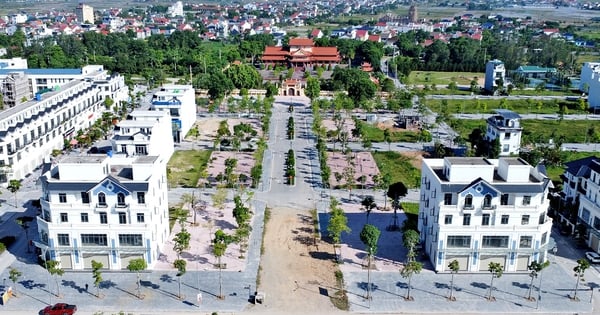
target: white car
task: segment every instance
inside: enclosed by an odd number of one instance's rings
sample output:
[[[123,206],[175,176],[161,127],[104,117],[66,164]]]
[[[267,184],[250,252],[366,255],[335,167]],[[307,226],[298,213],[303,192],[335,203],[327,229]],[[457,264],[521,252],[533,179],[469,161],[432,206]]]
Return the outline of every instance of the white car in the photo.
[[[599,254],[595,252],[586,252],[586,258],[592,263],[600,263],[600,254]]]

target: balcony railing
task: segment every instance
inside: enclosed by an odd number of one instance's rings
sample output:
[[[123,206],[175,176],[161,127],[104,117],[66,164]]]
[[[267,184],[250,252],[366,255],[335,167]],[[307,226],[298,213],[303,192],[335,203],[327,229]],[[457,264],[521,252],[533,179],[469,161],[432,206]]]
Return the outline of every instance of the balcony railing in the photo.
[[[474,206],[472,205],[463,205],[463,210],[474,210]]]

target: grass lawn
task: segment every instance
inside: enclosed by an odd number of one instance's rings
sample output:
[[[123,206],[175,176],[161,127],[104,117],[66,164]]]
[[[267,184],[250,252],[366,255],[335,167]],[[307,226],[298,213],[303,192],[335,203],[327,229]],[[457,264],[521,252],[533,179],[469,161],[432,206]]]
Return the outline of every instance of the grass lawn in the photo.
[[[391,183],[401,182],[404,183],[407,188],[418,188],[420,185],[421,172],[411,164],[411,158],[404,156],[397,152],[389,151],[384,152],[373,152],[372,155],[382,175],[388,174],[389,173],[391,177]]]
[[[168,180],[170,187],[175,187],[179,186],[184,187],[196,187],[202,171],[206,169],[211,152],[210,150],[185,150],[183,151],[175,151],[167,166]]]
[[[562,100],[555,102],[554,100],[550,101],[542,101],[532,100],[529,102],[525,100],[491,99],[479,100],[475,99],[463,100],[450,100],[426,99],[426,105],[433,111],[440,112],[443,104],[447,104],[448,113],[455,114],[461,113],[463,114],[494,113],[495,109],[505,108],[521,114],[557,114],[559,110],[559,104],[565,104],[568,109],[567,114],[585,114],[586,111],[579,109],[579,103],[574,101],[568,101]]]
[[[523,129],[522,143],[528,143],[532,142],[537,143],[548,143],[549,140],[553,138],[556,143],[562,136],[564,143],[585,143],[587,130],[595,124],[593,121],[587,120],[539,120],[533,119],[535,120],[521,120],[521,125]]]
[[[412,71],[408,77],[407,84],[411,84],[422,85],[426,84],[428,85],[435,84],[439,87],[443,87],[447,86],[451,82],[455,82],[459,85],[470,85],[470,83],[475,77],[480,78],[485,78],[485,73],[467,72],[446,72],[424,71]]]
[[[549,139],[554,139],[555,143],[560,137],[564,138],[563,142],[568,143],[584,143],[587,130],[594,125],[592,120],[552,120],[528,119],[526,120],[521,120],[521,125],[523,129],[522,138],[522,144],[529,143],[548,143]],[[485,120],[464,120],[452,119],[450,125],[462,138],[468,141],[468,136],[474,129],[482,126],[486,126]]]
[[[377,127],[371,124],[365,123],[363,122],[361,127],[363,139],[368,140],[372,142],[384,142],[384,130]],[[423,141],[425,139],[420,139],[421,134],[419,132],[409,131],[391,131],[390,134],[391,142],[409,142],[414,143],[419,142],[419,140]]]
[[[411,214],[418,215],[419,209],[419,203],[411,202],[401,202],[403,208],[405,213],[409,213]]]

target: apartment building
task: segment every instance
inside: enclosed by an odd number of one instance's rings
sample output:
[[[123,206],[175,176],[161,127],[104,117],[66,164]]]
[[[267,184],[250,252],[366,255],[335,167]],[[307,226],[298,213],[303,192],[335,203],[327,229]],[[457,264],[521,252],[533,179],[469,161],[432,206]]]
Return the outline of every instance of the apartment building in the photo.
[[[486,136],[487,141],[493,141],[498,137],[500,144],[500,156],[519,155],[521,144],[521,136],[523,128],[520,125],[520,120],[521,116],[512,111],[503,109],[495,109],[496,114],[489,117],[486,121],[487,125]]]
[[[489,92],[493,92],[498,86],[498,80],[506,84],[506,71],[504,63],[499,60],[495,59],[487,62],[486,67],[484,86],[484,89]]]
[[[94,24],[95,20],[94,14],[94,10],[92,6],[81,3],[76,7],[75,14],[76,12],[77,21],[81,23],[87,23]]]
[[[580,84],[579,89],[584,92],[588,94],[588,101],[589,107],[595,111],[600,107],[600,62],[587,62],[582,65],[580,80]]]
[[[169,235],[169,228],[166,165],[173,151],[173,142],[171,136],[171,118],[164,112],[134,111],[128,119],[118,124],[112,142],[114,150],[107,154],[85,155],[70,155],[60,158],[41,178],[42,185],[41,212],[37,219],[39,240],[36,244],[51,259],[59,261],[62,269],[90,269],[92,259],[103,263],[105,268],[117,270],[126,268],[131,259],[144,258],[151,269],[158,258]]]
[[[197,112],[195,100],[195,91],[192,85],[163,85],[160,90],[154,93],[151,104],[151,110],[165,111],[170,114],[172,123],[172,130],[173,140],[176,142],[181,142],[193,126],[196,121],[196,114]]]
[[[35,98],[0,112],[0,184],[5,184],[12,179],[21,179],[38,167],[48,158],[54,149],[63,149],[64,139],[69,139],[76,135],[77,131],[89,128],[105,112],[104,100],[109,97],[118,102],[126,100],[128,96],[128,89],[122,76],[116,75],[110,75],[105,71],[94,66],[95,71],[86,72],[80,69],[78,76],[52,89],[37,92]],[[52,74],[47,74],[48,79],[52,78]]]
[[[458,260],[461,270],[474,272],[487,271],[490,262],[500,263],[506,272],[526,271],[529,264],[533,261],[545,261],[548,249],[554,246],[550,241],[552,219],[547,216],[549,204],[547,194],[552,185],[551,181],[540,171],[519,158],[511,158],[489,159],[477,157],[447,157],[443,159],[424,159],[422,168],[421,191],[419,213],[419,230],[424,251],[428,256],[435,270],[439,272],[448,271],[448,264],[454,260]]]
[[[562,197],[565,205],[569,204],[577,206],[577,224],[583,225],[584,229],[577,229],[584,232],[580,235],[595,252],[600,252],[600,158],[594,156],[566,163],[566,169],[562,177],[563,181],[563,186]]]

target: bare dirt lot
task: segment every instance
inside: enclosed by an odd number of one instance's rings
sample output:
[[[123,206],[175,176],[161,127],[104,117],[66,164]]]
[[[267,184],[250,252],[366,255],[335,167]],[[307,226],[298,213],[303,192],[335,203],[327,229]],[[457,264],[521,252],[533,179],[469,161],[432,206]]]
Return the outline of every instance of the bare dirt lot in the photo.
[[[333,262],[333,250],[330,245],[319,240],[315,243],[313,238],[312,227],[312,220],[309,211],[284,208],[273,208],[271,212],[271,217],[266,226],[266,232],[264,240],[265,251],[261,259],[260,284],[259,289],[267,293],[265,304],[251,307],[249,312],[281,314],[322,314],[343,313],[332,305],[328,296],[336,293],[334,272],[337,268]]]

